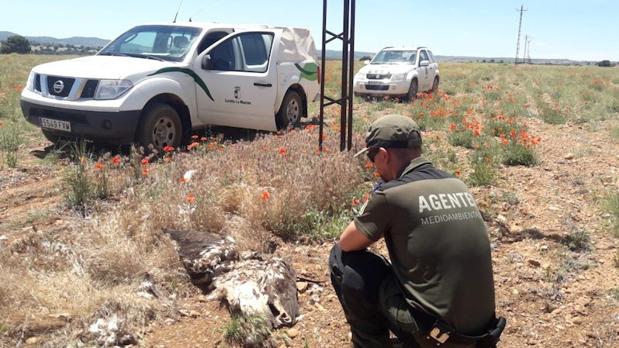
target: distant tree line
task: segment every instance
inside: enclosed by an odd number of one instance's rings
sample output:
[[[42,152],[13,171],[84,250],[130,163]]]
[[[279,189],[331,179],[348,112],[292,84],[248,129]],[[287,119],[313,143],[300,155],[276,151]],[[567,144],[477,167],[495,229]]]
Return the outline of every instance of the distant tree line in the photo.
[[[13,53],[26,54],[31,52],[31,45],[29,41],[25,37],[18,35],[14,35],[9,37],[4,41],[1,42],[0,53],[5,54]]]
[[[599,62],[596,64],[600,67],[613,67],[617,64],[611,62],[610,60],[603,60]]]
[[[96,53],[101,47],[89,47],[78,45],[64,44],[60,43],[52,44],[46,44],[30,43],[25,37],[18,35],[9,36],[5,41],[0,42],[0,54],[8,54],[12,53],[25,54],[32,53],[36,54],[55,55],[91,55]]]

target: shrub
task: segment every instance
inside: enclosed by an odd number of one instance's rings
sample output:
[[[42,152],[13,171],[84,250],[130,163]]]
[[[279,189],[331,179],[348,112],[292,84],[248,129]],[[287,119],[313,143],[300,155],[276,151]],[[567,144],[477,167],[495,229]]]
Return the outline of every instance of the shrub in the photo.
[[[94,165],[95,173],[95,183],[94,194],[97,198],[102,199],[108,198],[110,194],[109,182],[108,175],[108,168],[105,163],[101,161],[97,161]]]
[[[469,121],[465,118],[463,118],[461,123],[457,124],[452,122],[449,127],[450,132],[448,136],[448,141],[451,145],[456,146],[461,146],[469,149],[473,148],[474,140],[481,135],[481,124],[475,119]]]
[[[485,186],[489,185],[493,183],[496,176],[496,170],[493,165],[484,161],[473,163],[473,172],[469,176],[469,184],[473,186]]]
[[[563,114],[561,110],[557,105],[553,107],[542,101],[538,101],[538,105],[539,115],[541,119],[545,122],[549,124],[563,124],[566,122],[566,118]]]
[[[65,199],[69,207],[76,209],[84,215],[88,204],[94,196],[93,184],[90,179],[87,172],[88,160],[85,143],[81,142],[73,145],[73,153],[75,160],[68,168],[65,173],[64,182],[68,189],[65,194]]]
[[[533,166],[537,164],[538,162],[537,156],[534,150],[534,146],[538,144],[541,140],[539,137],[530,136],[523,128],[518,132],[514,129],[512,129],[509,134],[509,140],[502,133],[500,136],[501,142],[503,146],[502,163],[508,165],[518,165]]]
[[[207,154],[196,152],[178,155],[166,165],[152,167],[137,195],[140,199],[136,204],[145,204],[158,210],[153,223],[161,228],[196,229],[219,232],[230,219],[230,213],[240,217],[255,230],[265,230],[286,239],[292,239],[307,236],[311,239],[330,238],[349,212],[353,196],[359,189],[367,172],[360,161],[352,159],[352,153],[335,151],[339,140],[333,132],[326,130],[323,153],[318,153],[316,141],[317,129],[309,128],[305,130],[295,130],[281,136],[271,135],[259,138],[250,143],[244,142],[224,145],[214,144]],[[195,173],[189,181],[181,180],[189,170]]]
[[[590,244],[591,238],[589,234],[586,230],[582,229],[573,229],[565,239],[564,244],[572,251],[584,251],[590,249]]]
[[[223,332],[224,337],[227,343],[233,346],[240,347],[272,347],[270,325],[265,318],[257,315],[245,316],[234,314],[229,323],[224,327]]]
[[[13,168],[17,166],[17,152],[22,142],[21,138],[20,133],[16,127],[10,126],[8,127],[0,127],[0,152],[2,152],[4,161],[8,167]]]
[[[490,118],[484,123],[484,127],[485,133],[493,136],[497,136],[506,135],[510,133],[512,129],[519,132],[523,127],[516,123],[516,120],[512,117],[507,117],[501,113]]]
[[[533,149],[529,147],[519,143],[513,141],[504,147],[503,156],[503,164],[510,165],[518,165],[533,166],[537,164],[538,160],[536,155]]]
[[[346,227],[352,219],[351,215],[345,212],[335,215],[325,213],[319,211],[311,210],[301,215],[302,219],[291,226],[290,227],[292,231],[298,235],[302,235],[314,240],[323,240],[336,238]]]

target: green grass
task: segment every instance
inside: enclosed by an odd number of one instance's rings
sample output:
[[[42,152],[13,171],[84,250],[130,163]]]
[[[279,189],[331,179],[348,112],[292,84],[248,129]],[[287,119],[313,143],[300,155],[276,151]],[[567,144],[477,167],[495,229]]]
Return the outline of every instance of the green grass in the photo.
[[[448,140],[449,144],[466,148],[471,149],[473,148],[474,136],[472,132],[467,129],[462,130],[458,130],[451,132],[448,136]]]
[[[493,165],[485,162],[481,161],[473,164],[473,169],[472,173],[468,176],[468,183],[472,186],[487,186],[493,184],[497,175],[497,171]]]
[[[498,174],[497,169],[497,153],[498,149],[494,143],[488,140],[483,143],[483,145],[471,154],[472,171],[468,178],[468,183],[472,186],[487,186],[493,184]]]
[[[555,125],[560,124],[564,124],[567,120],[565,116],[562,112],[558,107],[552,107],[542,101],[538,102],[539,113],[539,117],[546,123]]]
[[[0,128],[0,148],[1,158],[5,160],[3,162],[9,167],[14,168],[17,166],[18,156],[18,151],[19,147],[23,142],[21,134],[17,126],[12,125]]]
[[[611,193],[608,197],[605,203],[605,207],[608,212],[611,216],[612,226],[612,230],[615,237],[619,238],[619,193]]]

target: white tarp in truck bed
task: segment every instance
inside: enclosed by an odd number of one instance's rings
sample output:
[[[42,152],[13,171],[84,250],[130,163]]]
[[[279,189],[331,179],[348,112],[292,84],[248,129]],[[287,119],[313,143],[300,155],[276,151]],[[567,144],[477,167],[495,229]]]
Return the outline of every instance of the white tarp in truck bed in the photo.
[[[280,47],[279,58],[281,62],[302,62],[308,60],[317,60],[317,54],[314,42],[309,30],[300,28],[282,27],[277,27],[277,29],[281,29],[282,33]]]

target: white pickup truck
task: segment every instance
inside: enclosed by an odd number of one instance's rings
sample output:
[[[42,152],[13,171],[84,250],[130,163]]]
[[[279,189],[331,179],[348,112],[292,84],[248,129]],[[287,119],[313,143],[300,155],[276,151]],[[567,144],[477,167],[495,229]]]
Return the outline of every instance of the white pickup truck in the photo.
[[[216,125],[275,131],[298,123],[301,117],[307,116],[307,104],[319,98],[319,72],[314,41],[307,29],[261,26],[186,23],[182,24],[157,24],[137,26],[122,34],[93,56],[48,63],[33,68],[21,96],[22,111],[28,121],[40,127],[47,138],[54,142],[63,137],[88,139],[100,143],[116,145],[134,143],[162,148],[169,145],[177,147],[189,139],[192,129]]]
[[[431,51],[425,47],[405,48],[386,47],[376,54],[374,58],[354,76],[354,94],[363,97],[397,97],[411,102],[419,92],[428,91],[437,92],[440,78],[438,66]]]

